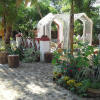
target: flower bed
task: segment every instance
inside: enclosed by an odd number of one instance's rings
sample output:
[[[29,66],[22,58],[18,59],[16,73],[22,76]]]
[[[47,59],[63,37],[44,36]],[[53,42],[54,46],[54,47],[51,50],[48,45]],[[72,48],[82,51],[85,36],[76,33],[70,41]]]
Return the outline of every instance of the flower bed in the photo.
[[[80,95],[81,96],[88,96],[88,88],[100,89],[100,85],[97,84],[100,84],[100,51],[99,51],[95,53],[94,51],[94,47],[90,46],[86,44],[78,43],[80,44],[78,44],[80,48],[79,48],[78,52],[74,52],[74,55],[71,55],[69,52],[65,53],[64,51],[60,50],[55,51],[54,53],[54,57],[52,61],[53,65],[54,63],[53,76],[54,76],[53,79],[57,84],[62,86],[71,91]]]

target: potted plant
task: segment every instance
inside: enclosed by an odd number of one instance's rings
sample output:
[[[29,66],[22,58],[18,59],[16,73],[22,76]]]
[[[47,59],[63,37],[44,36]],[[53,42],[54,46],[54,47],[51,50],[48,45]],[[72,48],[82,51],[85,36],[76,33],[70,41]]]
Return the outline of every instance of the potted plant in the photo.
[[[31,48],[26,48],[24,51],[24,55],[23,53],[24,57],[23,62],[26,63],[32,62],[31,63],[36,61],[37,62],[41,61],[40,60],[40,54],[39,50],[35,50],[35,48],[33,47]]]
[[[8,56],[8,53],[6,49],[6,46],[2,40],[0,47],[0,64],[7,64],[8,62],[8,58],[7,60]]]
[[[51,52],[47,52],[44,54],[45,62],[50,63],[52,62],[53,54]]]
[[[15,47],[10,47],[12,48],[8,48],[8,54],[9,52],[8,59],[8,63],[9,67],[14,68],[18,67],[19,65],[19,51],[20,53],[19,48]]]
[[[100,89],[88,88],[88,90],[87,91],[89,96],[92,97],[100,97]]]

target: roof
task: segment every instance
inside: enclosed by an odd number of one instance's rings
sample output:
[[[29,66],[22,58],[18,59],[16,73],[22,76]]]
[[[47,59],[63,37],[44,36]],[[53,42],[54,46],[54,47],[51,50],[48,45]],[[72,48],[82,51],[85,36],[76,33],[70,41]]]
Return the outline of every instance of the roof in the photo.
[[[88,21],[92,23],[94,22],[84,13],[79,13],[74,15],[75,20],[80,19],[82,21]]]
[[[56,23],[58,19],[58,23],[65,20],[68,20],[64,18],[68,18],[66,16],[70,17],[69,16],[69,14],[58,14],[52,15],[54,14],[50,13],[44,17],[39,21],[38,25],[41,26],[47,25],[49,23],[53,21],[56,21]],[[91,19],[84,13],[77,13],[79,14],[74,14],[74,16],[75,20],[79,19],[83,22],[86,21],[93,23]]]

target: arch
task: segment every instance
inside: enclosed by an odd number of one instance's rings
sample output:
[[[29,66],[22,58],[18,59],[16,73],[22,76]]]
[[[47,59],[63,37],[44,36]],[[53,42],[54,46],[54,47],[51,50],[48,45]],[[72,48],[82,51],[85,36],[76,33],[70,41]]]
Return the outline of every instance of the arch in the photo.
[[[38,26],[37,24],[38,34],[38,38],[40,38],[45,32],[45,35],[49,35],[48,36],[51,40],[51,25],[53,21],[56,23],[59,28],[58,29],[58,30],[60,34],[57,35],[61,36],[63,33],[63,24],[62,23],[64,22],[59,19],[55,17],[57,17],[57,15],[52,15],[54,14],[50,13],[49,14],[39,21]],[[60,42],[62,41],[60,40],[59,40]],[[45,26],[45,30],[44,28]]]
[[[70,14],[58,14],[52,15],[54,14],[50,13],[49,14],[42,18],[39,22],[37,26],[38,32],[38,38],[39,38],[43,37],[41,36],[45,34],[46,35],[51,39],[51,24],[53,21],[57,23],[59,27],[58,31],[59,31],[58,37],[59,39],[59,43],[63,43],[63,48],[66,49],[70,49],[70,40],[69,42],[70,38],[69,34],[70,24]],[[88,41],[90,45],[91,43],[92,45],[92,31],[93,23],[91,19],[84,13],[80,13],[78,14],[74,14],[74,21],[78,20],[78,19],[82,21],[84,26],[83,27],[83,31],[84,29],[82,37],[83,42]]]
[[[57,41],[59,44],[59,24],[54,21],[50,24],[53,24],[53,22],[56,26],[57,32],[56,36],[57,34]],[[52,35],[51,33],[51,37],[52,39]],[[51,27],[52,27],[52,26],[51,25]]]
[[[77,19],[74,23],[74,35],[79,36],[81,37],[83,34],[83,22],[82,21],[78,19],[78,21]]]
[[[93,23],[91,19],[84,13],[78,13],[80,14],[75,14],[74,17],[74,21],[79,20],[83,23],[83,33],[82,38],[83,42],[89,42],[89,44],[92,44],[92,33]]]

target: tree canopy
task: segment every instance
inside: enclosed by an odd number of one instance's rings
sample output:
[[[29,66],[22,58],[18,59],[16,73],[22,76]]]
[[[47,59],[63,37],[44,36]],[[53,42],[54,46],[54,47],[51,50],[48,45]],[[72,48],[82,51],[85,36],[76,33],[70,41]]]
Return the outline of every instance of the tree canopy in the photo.
[[[100,19],[98,15],[99,15],[99,11],[98,8],[94,7],[93,8],[93,3],[97,0],[0,0],[0,17],[2,17],[3,21],[3,26],[5,30],[5,34],[8,29],[6,27],[9,25],[11,28],[11,30],[15,30],[20,31],[25,33],[26,32],[29,30],[35,29],[33,28],[36,27],[36,23],[44,16],[50,12],[55,13],[63,13],[70,12],[71,10],[71,4],[73,1],[74,10],[73,8],[74,13],[83,13],[83,12],[87,14],[94,22],[94,32],[98,34],[97,27],[96,23],[99,22],[100,21],[96,21]],[[30,8],[28,5],[30,2]],[[99,23],[98,24],[98,26],[100,26]]]

